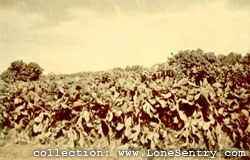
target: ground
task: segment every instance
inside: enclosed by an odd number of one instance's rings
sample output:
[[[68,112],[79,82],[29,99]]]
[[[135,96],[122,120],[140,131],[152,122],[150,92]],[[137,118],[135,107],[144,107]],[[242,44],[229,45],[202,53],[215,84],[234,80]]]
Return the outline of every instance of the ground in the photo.
[[[75,158],[69,157],[52,157],[54,158],[48,157],[34,157],[33,154],[34,150],[45,150],[49,148],[51,148],[51,146],[38,144],[16,144],[14,143],[10,140],[1,140],[0,147],[0,160],[38,160],[57,159],[57,160],[62,159],[69,160],[69,159],[73,160],[86,159],[91,159],[110,160],[114,160],[118,159],[125,160],[123,159],[132,160],[132,159],[141,160],[145,159],[147,158],[140,157],[134,158],[136,157],[117,158],[117,156],[113,154],[112,154],[108,157],[101,158],[97,158],[89,157],[91,158],[79,157],[81,158],[73,157]],[[175,157],[177,158],[168,158],[168,160],[170,159],[177,160],[190,160],[195,158],[179,158]],[[164,158],[148,158],[146,159],[148,160],[164,160]],[[216,160],[224,160],[226,159],[220,158],[216,158]],[[55,148],[59,148],[60,150],[60,146]],[[206,158],[208,159],[210,159],[211,158]],[[246,159],[248,159],[247,156]],[[205,158],[201,158],[204,159],[206,159]]]

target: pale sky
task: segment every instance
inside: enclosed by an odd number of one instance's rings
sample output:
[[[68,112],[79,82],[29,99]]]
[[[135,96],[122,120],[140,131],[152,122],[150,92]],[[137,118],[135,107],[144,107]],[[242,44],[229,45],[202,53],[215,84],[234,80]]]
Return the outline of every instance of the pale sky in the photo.
[[[250,51],[250,0],[134,0],[39,0],[35,1],[29,0],[0,0],[0,74],[9,67],[10,63],[16,60],[22,60],[27,63],[34,61],[38,63],[41,67],[45,69],[45,73],[72,73],[84,71],[92,71],[110,69],[117,67],[123,67],[137,64],[149,67],[157,63],[161,63],[166,61],[171,52],[175,53],[180,50],[201,48],[206,52],[211,51],[220,54],[226,54],[233,52],[245,54]]]

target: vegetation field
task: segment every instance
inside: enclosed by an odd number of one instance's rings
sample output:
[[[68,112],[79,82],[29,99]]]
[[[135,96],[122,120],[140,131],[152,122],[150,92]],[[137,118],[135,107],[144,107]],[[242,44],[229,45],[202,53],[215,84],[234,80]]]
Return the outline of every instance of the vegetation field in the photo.
[[[34,63],[26,66],[21,60],[14,63],[1,75],[0,94],[1,151],[12,142],[18,145],[60,146],[69,149],[80,148],[94,150],[142,150],[146,149],[159,150],[172,150],[176,149],[187,150],[216,150],[222,152],[226,150],[241,150],[250,151],[250,53],[244,56],[234,53],[226,55],[216,55],[212,53],[207,53],[199,49],[182,51],[173,55],[164,63],[155,65],[150,68],[139,66],[129,66],[125,68],[115,68],[111,70],[95,72],[86,72],[69,75],[42,75],[42,69]]]

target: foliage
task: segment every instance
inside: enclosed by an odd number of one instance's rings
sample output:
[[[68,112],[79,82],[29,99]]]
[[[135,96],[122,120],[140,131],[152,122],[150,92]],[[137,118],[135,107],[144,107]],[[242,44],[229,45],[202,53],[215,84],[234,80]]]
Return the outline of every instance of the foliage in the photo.
[[[18,60],[13,62],[12,62],[10,66],[6,71],[1,74],[1,79],[2,79],[6,82],[11,83],[9,82],[22,81],[26,81],[24,82],[30,81],[34,81],[39,79],[41,74],[42,74],[43,70],[37,63],[33,62],[32,62],[28,64],[24,63],[22,60]]]
[[[248,81],[233,85],[237,80],[231,78],[244,76],[249,79],[249,67],[240,61],[234,64],[222,66],[215,54],[198,51],[185,51],[176,55],[165,64],[160,64],[148,69],[133,67],[129,71],[117,70],[91,73],[75,76],[66,76],[58,78],[46,79],[29,82],[15,82],[4,87],[0,103],[2,107],[0,114],[3,118],[4,133],[14,133],[17,143],[45,143],[61,145],[66,145],[70,148],[92,146],[98,142],[103,142],[102,146],[110,146],[113,141],[118,141],[118,147],[128,148],[175,149],[196,149],[213,150],[243,149],[250,150],[250,87]],[[201,78],[193,70],[206,71]],[[212,82],[208,79],[216,74]],[[236,73],[242,73],[242,75],[231,75]]]

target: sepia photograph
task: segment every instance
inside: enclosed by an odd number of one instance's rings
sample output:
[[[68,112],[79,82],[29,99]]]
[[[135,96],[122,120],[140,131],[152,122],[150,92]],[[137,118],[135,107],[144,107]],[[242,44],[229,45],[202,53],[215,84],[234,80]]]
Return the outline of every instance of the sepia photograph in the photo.
[[[127,159],[144,160],[172,160],[210,159],[227,160],[249,160],[250,154],[250,0],[0,0],[0,159],[5,160],[86,159],[122,160]]]

